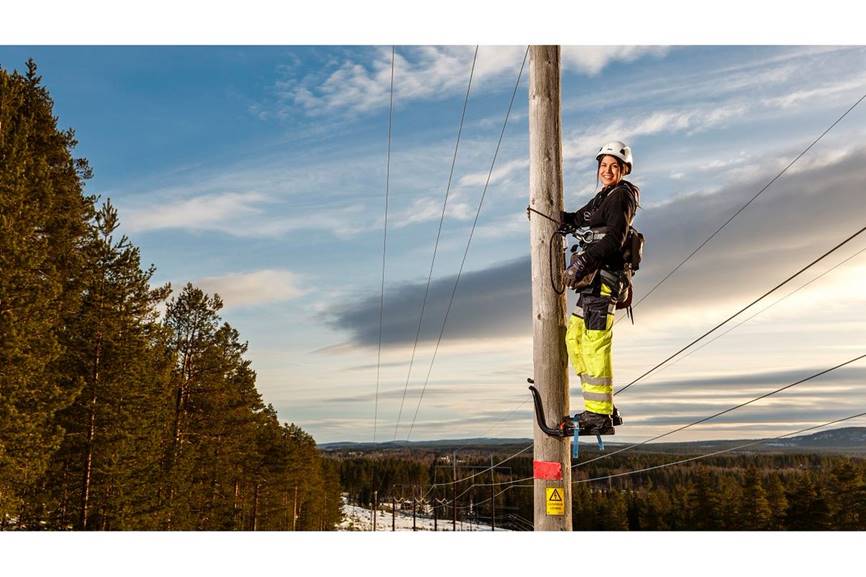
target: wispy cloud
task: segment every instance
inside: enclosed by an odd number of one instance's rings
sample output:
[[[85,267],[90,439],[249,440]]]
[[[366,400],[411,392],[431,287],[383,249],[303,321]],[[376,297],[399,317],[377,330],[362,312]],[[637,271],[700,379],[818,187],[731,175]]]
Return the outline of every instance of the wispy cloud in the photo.
[[[337,112],[361,114],[387,107],[390,101],[391,48],[380,47],[369,50],[367,59],[345,58],[331,64],[332,70],[323,77],[320,72],[299,77],[296,70],[278,82],[277,93],[283,107],[296,107],[312,117]],[[474,48],[470,46],[420,47],[398,47],[395,60],[394,100],[396,107],[414,101],[443,99],[461,93],[466,89]],[[564,69],[587,75],[595,75],[611,63],[617,61],[629,62],[648,55],[662,58],[669,50],[665,47],[611,46],[564,47],[562,60]],[[526,47],[522,46],[480,46],[473,82],[473,93],[498,88],[513,79],[520,67]],[[255,113],[261,114],[261,106],[256,106]]]
[[[216,228],[229,219],[257,214],[261,211],[260,207],[268,198],[264,195],[256,192],[246,193],[229,192],[218,194],[210,194],[166,202],[155,203],[144,206],[127,208],[124,212],[125,227],[132,232],[177,228],[196,230]]]
[[[306,289],[299,286],[299,276],[289,270],[265,269],[246,273],[234,273],[226,275],[200,278],[194,281],[195,285],[209,293],[217,293],[223,298],[226,308],[244,307],[285,301],[297,298],[306,293]]]
[[[564,46],[561,52],[561,67],[565,70],[571,70],[591,76],[597,75],[609,64],[617,61],[630,62],[646,56],[665,57],[671,48],[663,46]]]

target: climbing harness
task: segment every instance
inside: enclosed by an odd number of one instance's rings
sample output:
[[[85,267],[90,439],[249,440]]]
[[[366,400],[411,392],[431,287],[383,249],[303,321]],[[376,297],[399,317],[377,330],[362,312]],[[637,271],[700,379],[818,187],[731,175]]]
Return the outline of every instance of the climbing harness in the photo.
[[[534,380],[528,377],[529,389],[533,397],[536,418],[539,428],[547,435],[558,438],[573,437],[572,456],[576,460],[579,455],[579,435],[595,435],[599,451],[605,450],[602,436],[615,434],[615,426],[623,424],[617,409],[611,417],[611,425],[600,428],[580,429],[580,413],[573,416],[565,415],[555,427],[548,426],[546,420],[540,394],[534,386]]]

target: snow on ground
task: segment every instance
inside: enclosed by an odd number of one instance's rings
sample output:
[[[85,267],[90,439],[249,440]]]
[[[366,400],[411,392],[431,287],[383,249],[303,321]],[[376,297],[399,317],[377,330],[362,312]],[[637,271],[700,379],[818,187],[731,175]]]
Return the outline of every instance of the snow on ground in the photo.
[[[338,525],[338,530],[345,531],[372,531],[372,510],[366,508],[348,504],[344,496],[343,501],[343,521]],[[412,511],[397,511],[394,520],[395,531],[412,531],[413,526]],[[389,506],[388,509],[377,511],[377,531],[392,531],[392,513]],[[491,527],[487,525],[458,520],[456,527],[457,531],[491,531]],[[434,518],[417,514],[415,523],[418,531],[434,531]],[[438,523],[438,531],[452,531],[452,520],[439,518]],[[496,531],[506,530],[497,527]]]

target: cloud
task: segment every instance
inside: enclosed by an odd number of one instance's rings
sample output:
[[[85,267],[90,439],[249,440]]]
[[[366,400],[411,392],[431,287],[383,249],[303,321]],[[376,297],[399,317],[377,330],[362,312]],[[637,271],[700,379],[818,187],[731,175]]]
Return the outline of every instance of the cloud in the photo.
[[[571,70],[591,76],[595,76],[611,63],[617,61],[630,62],[646,56],[652,56],[658,58],[666,56],[671,48],[663,46],[564,46],[561,51],[561,66],[563,70]]]
[[[821,162],[779,182],[751,206],[641,308],[639,315],[642,324],[662,323],[672,330],[682,321],[689,326],[710,322],[713,317],[734,311],[862,226],[862,199],[858,184],[866,180],[866,154],[862,149],[826,164]],[[731,184],[711,194],[689,195],[640,211],[637,224],[647,238],[644,260],[635,280],[637,300],[765,183],[766,174],[761,178]],[[516,337],[530,334],[530,268],[528,255],[463,275],[448,320],[445,340]],[[390,347],[414,340],[425,283],[408,283],[389,289],[385,296],[383,344]],[[329,321],[332,326],[345,331],[356,346],[371,346],[379,341],[379,295],[369,295],[344,308],[332,311]],[[449,276],[432,281],[421,338],[424,342],[437,338],[455,277]]]
[[[806,88],[787,93],[780,96],[764,99],[763,105],[770,108],[780,107],[781,108],[787,108],[816,100],[826,101],[832,98],[843,94],[847,94],[855,90],[861,92],[866,81],[866,76],[861,75],[860,77],[844,80],[838,82],[826,84],[817,88]]]
[[[387,108],[391,100],[390,90],[391,72],[391,48],[379,47],[370,51],[365,59],[344,58],[323,80],[318,72],[301,78],[290,77],[278,82],[278,94],[286,105],[298,107],[311,116],[318,116],[337,111],[356,114]],[[416,100],[437,100],[465,92],[472,64],[474,47],[467,46],[423,47],[400,47],[396,53],[394,67],[394,104],[399,107]],[[515,76],[521,64],[525,47],[481,47],[473,78],[473,86],[488,88],[491,82],[495,85],[507,76]]]
[[[227,308],[243,307],[292,300],[305,294],[306,290],[298,286],[298,275],[287,270],[265,269],[246,273],[235,273],[227,275],[201,278],[194,281],[195,285],[210,294],[216,293],[221,296]]]
[[[524,334],[531,327],[530,316],[529,258],[521,258],[481,271],[463,273],[449,318],[446,333],[447,339],[470,339],[484,336]],[[397,346],[414,341],[426,283],[405,284],[386,291],[382,340],[383,346]],[[371,295],[345,307],[335,310],[325,318],[331,326],[348,332],[354,344],[371,347],[379,342],[379,295]],[[425,321],[420,338],[424,343],[437,339],[456,276],[450,276],[432,281],[425,311]]]
[[[198,230],[218,227],[227,220],[241,216],[258,214],[261,210],[258,206],[266,201],[266,197],[259,193],[229,193],[209,194],[168,202],[153,203],[146,206],[132,207],[125,210],[124,227],[133,232],[176,228]]]
[[[596,124],[573,134],[563,140],[563,157],[567,160],[583,158],[589,163],[594,162],[594,155],[601,143],[613,140],[621,140],[631,143],[641,137],[664,133],[681,133],[694,134],[723,124],[733,119],[742,118],[749,108],[744,104],[734,103],[723,105],[709,103],[691,108],[661,109],[647,113],[641,112],[627,118],[619,117],[614,120]]]
[[[277,93],[284,106],[297,108],[314,117],[337,112],[360,114],[387,108],[390,102],[391,48],[379,47],[369,51],[367,58],[345,58],[331,65],[331,70],[324,76],[319,72],[298,78],[293,71],[277,83]],[[438,100],[465,93],[475,47],[467,46],[423,46],[418,47],[400,47],[396,53],[394,68],[394,105],[400,107],[411,101]],[[609,46],[590,47],[564,47],[562,53],[562,69],[592,76],[597,74],[606,66],[615,61],[630,62],[645,56],[663,57],[669,51],[667,47]],[[526,50],[526,46],[481,46],[479,50],[473,78],[473,94],[511,84],[519,70]],[[261,116],[261,106],[254,106],[254,113]]]

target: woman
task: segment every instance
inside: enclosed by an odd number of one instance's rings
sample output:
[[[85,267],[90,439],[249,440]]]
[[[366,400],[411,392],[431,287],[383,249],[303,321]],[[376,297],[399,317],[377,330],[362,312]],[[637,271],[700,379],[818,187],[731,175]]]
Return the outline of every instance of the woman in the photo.
[[[601,191],[586,205],[576,212],[562,212],[563,224],[575,227],[589,227],[593,234],[593,241],[581,252],[574,255],[566,273],[566,283],[579,293],[576,309],[570,318],[566,335],[567,349],[576,373],[580,376],[585,409],[578,417],[581,432],[593,434],[612,433],[614,425],[621,422],[613,404],[612,328],[617,301],[620,296],[625,262],[623,252],[625,241],[639,202],[639,188],[623,178],[633,170],[631,149],[622,142],[614,141],[602,146],[596,156],[598,164],[597,177],[602,185]]]

